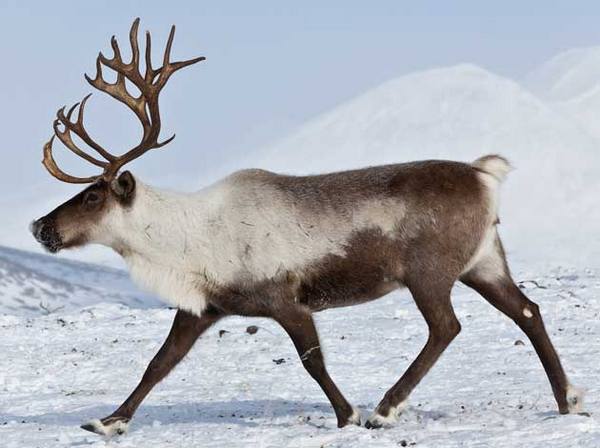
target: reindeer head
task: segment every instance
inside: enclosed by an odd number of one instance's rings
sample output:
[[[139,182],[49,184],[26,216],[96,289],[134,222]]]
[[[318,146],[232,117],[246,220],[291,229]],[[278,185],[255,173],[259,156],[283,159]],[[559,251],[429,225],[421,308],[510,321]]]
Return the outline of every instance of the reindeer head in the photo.
[[[140,143],[124,154],[116,156],[107,151],[90,137],[84,126],[84,112],[86,103],[91,94],[65,112],[65,107],[58,110],[53,126],[55,135],[43,146],[43,164],[52,176],[64,182],[78,184],[91,184],[90,186],[45,216],[32,223],[31,230],[36,239],[52,253],[64,248],[80,246],[89,242],[100,242],[103,224],[108,216],[118,215],[134,204],[136,183],[132,174],[128,171],[120,173],[122,167],[151,149],[160,148],[174,139],[175,135],[159,143],[161,124],[158,99],[160,92],[175,71],[206,59],[202,57],[180,62],[170,62],[170,54],[176,26],[172,26],[166,46],[162,66],[156,70],[151,67],[151,36],[146,32],[145,72],[142,76],[140,69],[140,53],[138,43],[139,18],[133,22],[129,36],[132,58],[128,64],[123,61],[116,38],[112,36],[111,43],[114,54],[110,60],[100,53],[96,61],[97,72],[94,79],[85,75],[86,80],[95,88],[108,94],[128,107],[140,121],[143,131]],[[70,176],[59,168],[52,154],[54,136],[58,138],[70,151],[103,170],[102,174],[86,178]],[[73,133],[104,160],[97,158],[79,148],[72,138]],[[117,72],[117,77],[114,83],[105,82],[102,75],[103,65]],[[141,91],[138,97],[131,95],[126,89],[126,79]],[[72,120],[75,110],[78,118]]]

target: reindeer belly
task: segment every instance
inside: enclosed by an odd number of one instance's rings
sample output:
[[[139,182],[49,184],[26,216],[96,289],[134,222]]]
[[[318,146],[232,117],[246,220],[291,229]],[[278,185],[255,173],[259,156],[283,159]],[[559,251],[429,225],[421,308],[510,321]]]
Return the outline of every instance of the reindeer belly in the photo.
[[[298,297],[298,301],[304,304],[314,311],[318,311],[330,308],[349,306],[366,302],[377,299],[402,286],[400,282],[392,280],[382,280],[377,277],[372,277],[368,275],[362,275],[358,277],[351,273],[329,272],[325,272],[323,275],[309,282],[302,283]]]
[[[321,310],[326,308],[347,306],[376,299],[402,286],[403,271],[402,260],[402,248],[398,241],[392,238],[384,236],[380,230],[373,229],[358,232],[351,238],[346,246],[344,255],[331,254],[308,267],[301,276],[302,279],[298,295],[298,300],[314,310]]]

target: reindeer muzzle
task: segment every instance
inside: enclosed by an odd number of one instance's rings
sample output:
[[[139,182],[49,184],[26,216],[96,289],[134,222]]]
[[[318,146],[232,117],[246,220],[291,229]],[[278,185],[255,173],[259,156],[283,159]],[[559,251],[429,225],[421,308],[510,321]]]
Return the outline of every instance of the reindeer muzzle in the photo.
[[[43,245],[43,247],[52,253],[58,252],[62,246],[62,239],[60,235],[57,231],[54,222],[43,218],[33,221],[30,225],[30,231],[38,242]]]

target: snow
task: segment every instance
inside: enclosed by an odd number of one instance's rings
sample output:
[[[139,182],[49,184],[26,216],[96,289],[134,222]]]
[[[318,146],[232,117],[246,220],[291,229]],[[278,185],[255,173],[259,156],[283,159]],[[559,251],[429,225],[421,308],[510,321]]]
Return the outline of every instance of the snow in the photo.
[[[600,48],[573,49],[550,60],[521,81],[507,79],[470,64],[429,70],[396,78],[315,118],[288,137],[250,156],[247,164],[299,174],[429,158],[471,161],[487,152],[506,155],[517,169],[509,174],[501,193],[501,230],[513,271],[527,295],[539,304],[549,332],[573,384],[586,390],[585,415],[558,415],[548,381],[530,342],[513,323],[466,287],[457,284],[452,297],[463,330],[413,394],[394,428],[372,431],[359,427],[337,429],[335,416],[324,394],[303,368],[288,337],[273,321],[229,317],[206,333],[181,365],[147,397],[131,423],[129,433],[109,440],[79,429],[80,424],[110,414],[132,391],[149,362],[166,337],[175,313],[147,294],[140,293],[123,271],[0,247],[0,432],[2,447],[179,447],[184,446],[225,447],[484,447],[507,446],[547,447],[600,446],[597,358],[600,347],[600,240],[597,236],[600,225],[600,127],[595,123],[600,111]],[[365,422],[385,393],[414,359],[427,338],[426,326],[406,290],[368,304],[316,314],[329,372]],[[24,207],[16,211],[21,222],[31,213]],[[245,330],[254,323],[259,329],[252,335]]]
[[[139,310],[116,304],[100,304],[78,310],[62,310],[46,317],[0,316],[0,351],[9,362],[0,364],[0,425],[4,447],[94,446],[155,447],[203,446],[332,447],[401,446],[402,441],[419,447],[490,446],[511,445],[534,447],[599,446],[597,355],[600,343],[600,277],[598,271],[557,269],[542,277],[522,272],[518,273],[527,294],[540,305],[550,333],[572,382],[587,389],[586,411],[592,414],[559,416],[546,376],[530,343],[513,323],[464,286],[456,286],[453,299],[463,330],[422,383],[417,387],[395,428],[371,431],[361,427],[337,429],[335,416],[323,393],[302,367],[290,340],[274,322],[260,319],[228,318],[205,334],[182,364],[150,394],[132,421],[129,433],[109,441],[79,429],[80,423],[108,415],[128,396],[167,334],[175,311],[163,309]],[[349,400],[360,409],[364,422],[386,391],[413,360],[426,339],[426,326],[407,293],[402,291],[370,304],[318,313],[317,320],[330,373]],[[245,330],[250,323],[259,326],[257,334],[249,335]],[[219,338],[219,330],[228,330]]]
[[[553,106],[569,115],[580,123],[584,130],[595,138],[600,140],[600,127],[598,124],[598,112],[600,109],[600,82],[591,89],[581,94],[563,102],[558,102]]]
[[[140,292],[133,284],[125,272],[115,269],[80,262],[64,260],[45,255],[40,255],[0,246],[0,313],[26,315],[46,314],[61,309],[77,308],[101,302],[125,304],[134,307],[158,306],[160,302],[154,297]]]
[[[600,83],[600,46],[596,47],[586,47],[570,49],[560,53],[536,68],[525,77],[524,82],[536,95],[554,101],[563,101],[573,98],[593,89]]]
[[[600,47],[587,47],[568,50],[557,55],[531,72],[525,77],[524,84],[533,91],[536,95],[545,100],[554,108],[561,111],[581,124],[585,132],[600,140],[600,126],[598,126],[598,112],[600,108]]]

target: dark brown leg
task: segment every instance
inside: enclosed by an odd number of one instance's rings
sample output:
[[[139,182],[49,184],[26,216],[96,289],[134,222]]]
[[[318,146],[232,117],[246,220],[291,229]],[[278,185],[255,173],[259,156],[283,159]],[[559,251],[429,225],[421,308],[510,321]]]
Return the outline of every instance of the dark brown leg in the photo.
[[[567,398],[569,384],[557,354],[548,336],[537,304],[528,299],[514,283],[508,274],[493,280],[487,280],[474,273],[468,273],[461,281],[478,292],[491,304],[514,321],[529,338],[541,361],[548,377],[561,414],[569,413],[569,399],[573,408],[577,407],[577,395]]]
[[[156,384],[166,377],[173,368],[184,358],[200,335],[213,325],[213,324],[223,316],[209,307],[200,318],[188,312],[180,310],[176,313],[169,335],[161,348],[149,364],[139,384],[132,393],[118,409],[109,416],[99,421],[95,420],[82,425],[83,429],[105,435],[110,435],[123,432],[125,427],[143,400]]]
[[[338,422],[338,427],[343,427],[349,424],[360,424],[360,419],[358,415],[354,414],[354,410],[341,393],[329,375],[325,366],[318,335],[312,316],[308,311],[300,308],[293,308],[280,313],[275,319],[285,330],[293,341],[304,367],[317,382],[329,399],[334,409]]]
[[[461,328],[451,304],[449,287],[435,287],[428,283],[426,287],[419,285],[409,288],[417,305],[428,325],[429,329],[428,339],[423,349],[398,382],[387,392],[374,413],[364,425],[371,429],[389,425],[395,421],[398,413],[412,391],[435,363],[450,343],[459,333]]]

